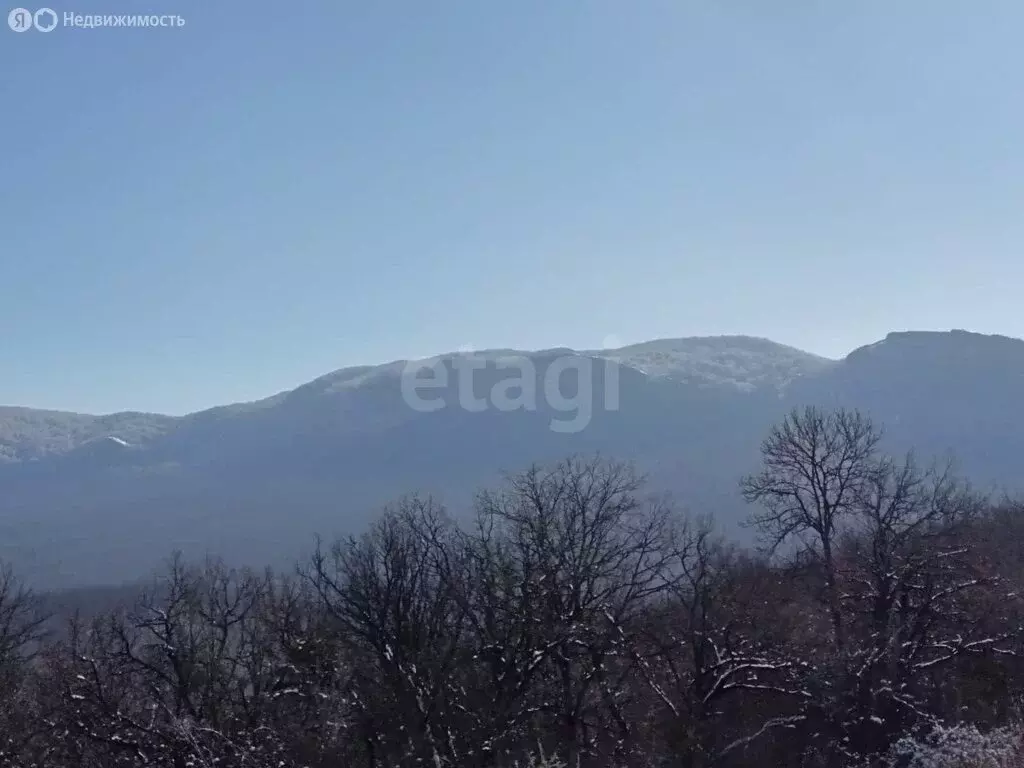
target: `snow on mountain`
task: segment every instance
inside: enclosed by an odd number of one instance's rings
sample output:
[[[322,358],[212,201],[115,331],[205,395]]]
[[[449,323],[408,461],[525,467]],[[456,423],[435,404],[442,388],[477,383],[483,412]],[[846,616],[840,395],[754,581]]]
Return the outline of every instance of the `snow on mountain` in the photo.
[[[587,353],[630,366],[651,376],[666,378],[703,387],[722,387],[747,392],[763,389],[772,389],[780,393],[795,379],[824,370],[837,362],[765,339],[745,336],[717,336],[657,340],[610,350],[600,350]]]

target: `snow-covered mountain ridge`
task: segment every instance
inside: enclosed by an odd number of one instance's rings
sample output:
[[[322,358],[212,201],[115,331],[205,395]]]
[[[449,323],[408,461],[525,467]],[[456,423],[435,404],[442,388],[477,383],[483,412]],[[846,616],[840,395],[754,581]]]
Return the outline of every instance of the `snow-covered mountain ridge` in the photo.
[[[220,406],[183,417],[138,413],[120,413],[103,416],[0,406],[0,462],[33,460],[71,451],[99,438],[115,438],[132,445],[144,444],[190,422],[227,418],[295,402],[312,396],[343,395],[401,375],[409,361],[401,360],[383,364],[351,367],[334,371],[299,387],[255,402]],[[438,355],[438,359],[470,355],[493,360],[501,357],[549,355],[553,353],[576,354],[607,359],[650,376],[662,377],[706,388],[722,387],[747,392],[763,387],[781,390],[794,379],[822,370],[835,362],[761,338],[742,336],[720,336],[654,340],[617,349],[587,350],[528,350],[494,349]]]
[[[451,359],[469,354],[490,360],[516,355],[534,358],[556,354],[576,354],[610,361],[649,376],[703,389],[748,393],[761,391],[782,395],[796,383],[823,376],[854,363],[875,368],[884,361],[899,368],[903,359],[947,360],[953,366],[1006,357],[1011,368],[1018,357],[1024,361],[1024,341],[1003,336],[989,336],[956,330],[949,332],[895,332],[878,342],[856,349],[842,361],[829,359],[763,338],[742,335],[659,339],[613,349],[577,350],[566,348],[547,350],[490,349],[471,352],[453,352],[432,359]],[[200,424],[211,425],[280,408],[295,408],[322,397],[353,398],[387,386],[401,375],[409,361],[399,360],[383,364],[349,367],[334,371],[296,388],[254,402],[225,405],[181,417],[129,412],[100,416],[16,407],[0,407],[0,463],[31,461],[70,452],[100,438],[116,438],[133,446],[143,446],[185,427]],[[382,428],[397,421],[379,413]],[[375,405],[386,410],[389,404],[378,399]],[[366,407],[364,398],[353,407]]]

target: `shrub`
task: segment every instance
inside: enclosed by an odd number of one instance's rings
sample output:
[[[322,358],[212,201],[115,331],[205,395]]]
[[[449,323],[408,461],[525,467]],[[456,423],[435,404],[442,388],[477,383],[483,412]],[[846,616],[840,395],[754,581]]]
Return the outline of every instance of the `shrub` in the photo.
[[[961,725],[949,727],[938,726],[922,739],[907,737],[900,739],[890,750],[883,763],[884,768],[1021,768],[1024,764],[1024,745],[1020,727],[1005,727],[982,733],[975,725]]]

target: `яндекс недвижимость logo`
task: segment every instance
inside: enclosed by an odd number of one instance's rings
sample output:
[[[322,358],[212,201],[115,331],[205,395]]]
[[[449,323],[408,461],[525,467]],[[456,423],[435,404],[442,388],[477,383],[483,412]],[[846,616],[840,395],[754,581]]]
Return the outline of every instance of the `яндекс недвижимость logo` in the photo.
[[[41,8],[33,12],[25,8],[15,8],[8,13],[8,25],[14,32],[24,32],[34,28],[39,31],[46,32],[52,31],[58,24],[57,12],[49,8]]]
[[[62,19],[54,9],[44,7],[34,11],[19,6],[8,13],[8,25],[14,32],[26,32],[33,29],[43,32],[50,32],[60,25],[67,28],[84,29],[113,28],[181,28],[186,22],[182,16],[175,14],[83,14],[64,11]]]

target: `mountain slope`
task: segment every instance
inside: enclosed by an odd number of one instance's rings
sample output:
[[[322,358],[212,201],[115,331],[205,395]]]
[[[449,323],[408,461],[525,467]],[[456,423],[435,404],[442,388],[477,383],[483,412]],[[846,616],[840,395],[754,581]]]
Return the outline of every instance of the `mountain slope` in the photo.
[[[133,580],[175,547],[196,555],[211,550],[245,563],[287,562],[310,544],[314,533],[329,535],[361,530],[379,504],[416,489],[439,493],[458,511],[466,507],[475,488],[535,460],[555,459],[571,452],[600,453],[634,461],[650,472],[654,490],[670,490],[685,504],[734,524],[745,512],[736,492],[736,478],[756,466],[758,446],[767,428],[792,406],[807,403],[860,406],[887,423],[892,447],[916,445],[926,454],[954,449],[979,482],[1012,484],[1024,456],[1024,418],[1020,406],[1024,341],[951,332],[947,334],[894,334],[837,362],[752,337],[660,340],[616,350],[520,352],[507,349],[428,360],[446,371],[448,386],[428,392],[443,407],[427,412],[411,408],[402,384],[406,361],[344,369],[262,401],[216,408],[179,418],[135,413],[100,417],[0,408],[0,545],[0,554],[42,586]],[[507,360],[526,361],[536,395],[535,409],[500,410],[496,398],[520,371],[498,367]],[[581,392],[568,374],[561,380],[563,401],[545,396],[545,388],[566,363],[586,369]],[[471,378],[473,393],[464,392],[459,373],[472,358],[482,367]],[[478,413],[460,407],[469,393],[487,405]],[[584,416],[587,427],[574,433],[553,430]]]
[[[792,401],[862,408],[886,425],[892,447],[905,450],[917,447],[922,453],[955,455],[963,472],[983,485],[1002,484],[1020,487],[1024,471],[1024,341],[1002,336],[953,331],[948,333],[928,332],[891,333],[882,341],[854,350],[838,365],[796,384],[790,394]]]
[[[14,407],[0,407],[0,463],[28,461],[66,452],[97,438],[116,436],[128,442],[146,442],[168,431],[175,422],[174,418],[155,414],[121,413],[105,416],[94,416],[54,411],[45,411]]]

